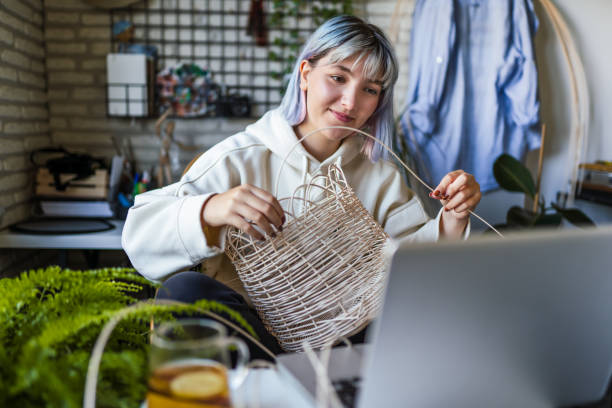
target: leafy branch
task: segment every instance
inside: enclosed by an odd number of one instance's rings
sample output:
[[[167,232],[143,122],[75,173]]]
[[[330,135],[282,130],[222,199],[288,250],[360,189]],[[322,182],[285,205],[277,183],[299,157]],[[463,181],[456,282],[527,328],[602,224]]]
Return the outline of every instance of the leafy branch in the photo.
[[[276,80],[284,80],[291,72],[298,56],[300,50],[306,39],[301,36],[298,27],[300,19],[312,17],[313,27],[317,27],[330,18],[343,14],[351,14],[353,10],[353,0],[332,0],[305,2],[297,0],[272,0],[269,24],[272,32],[281,32],[272,40],[272,46],[268,53],[269,61],[280,62],[280,70],[274,70],[270,72],[270,77]],[[289,26],[289,22],[293,23],[288,31],[284,29]],[[283,82],[282,93],[286,84]]]

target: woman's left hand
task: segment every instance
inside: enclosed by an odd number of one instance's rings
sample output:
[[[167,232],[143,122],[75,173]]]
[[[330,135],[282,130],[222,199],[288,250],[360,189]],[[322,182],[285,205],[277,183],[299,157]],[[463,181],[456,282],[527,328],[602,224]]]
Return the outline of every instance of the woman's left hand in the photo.
[[[477,205],[480,201],[482,195],[480,190],[480,186],[472,175],[461,170],[455,170],[446,175],[430,195],[430,197],[441,200],[445,211],[445,219],[449,216],[458,220],[467,220],[470,211],[474,210]]]

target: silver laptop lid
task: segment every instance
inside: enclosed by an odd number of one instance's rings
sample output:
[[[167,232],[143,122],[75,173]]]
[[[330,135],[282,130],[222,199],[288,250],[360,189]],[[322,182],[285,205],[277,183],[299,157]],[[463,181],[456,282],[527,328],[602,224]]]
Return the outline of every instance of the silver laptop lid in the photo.
[[[601,399],[604,395],[612,368],[612,227],[580,231],[533,232],[500,239],[491,237],[459,242],[446,242],[402,248],[394,255],[382,314],[372,331],[373,350],[365,366],[362,391],[358,398],[358,407],[556,407]]]

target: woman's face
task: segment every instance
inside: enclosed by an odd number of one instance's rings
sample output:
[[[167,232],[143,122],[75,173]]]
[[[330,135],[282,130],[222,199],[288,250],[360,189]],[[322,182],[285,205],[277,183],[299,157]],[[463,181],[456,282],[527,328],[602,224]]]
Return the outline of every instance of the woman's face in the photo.
[[[345,126],[359,129],[363,126],[377,108],[382,88],[381,83],[365,77],[363,73],[363,61],[354,66],[355,56],[336,63],[330,64],[329,57],[325,56],[317,62],[315,66],[304,60],[301,64],[301,81],[300,86],[306,93],[306,106],[307,110],[305,119],[298,127],[302,136],[316,129],[328,126]],[[318,139],[324,138],[338,147],[342,139],[353,132],[342,129],[328,129],[312,136],[319,135]]]

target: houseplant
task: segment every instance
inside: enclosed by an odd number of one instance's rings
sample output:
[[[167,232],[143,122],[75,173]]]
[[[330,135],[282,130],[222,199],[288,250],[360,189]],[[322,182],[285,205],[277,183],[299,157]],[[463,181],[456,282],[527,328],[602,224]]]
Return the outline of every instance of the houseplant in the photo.
[[[155,286],[131,269],[110,268],[86,271],[62,270],[57,266],[22,273],[17,279],[0,279],[0,407],[81,407],[86,373],[91,351],[101,329],[110,318],[127,306],[150,294]],[[159,305],[152,302],[134,310],[115,329],[105,349],[97,384],[97,407],[138,407],[145,397],[149,324],[152,317],[159,319],[172,319],[175,313],[196,314],[206,310],[224,314],[254,335],[253,330],[239,314],[220,304],[204,300],[190,305]]]
[[[513,206],[507,211],[506,224],[497,227],[512,229],[535,227],[551,227],[560,226],[564,219],[576,226],[595,226],[594,222],[590,218],[577,208],[563,208],[553,202],[547,207],[544,198],[536,198],[536,189],[534,181],[530,172],[520,161],[507,154],[502,154],[494,161],[493,170],[495,178],[501,188],[513,192],[522,192],[537,202],[536,211],[529,210],[518,206]]]

